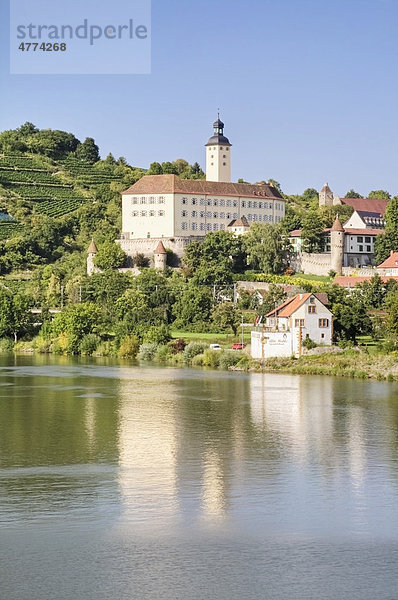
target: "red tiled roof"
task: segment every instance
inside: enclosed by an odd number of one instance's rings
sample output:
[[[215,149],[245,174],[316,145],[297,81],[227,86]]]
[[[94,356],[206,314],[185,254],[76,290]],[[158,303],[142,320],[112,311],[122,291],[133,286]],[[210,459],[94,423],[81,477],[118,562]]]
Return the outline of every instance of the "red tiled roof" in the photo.
[[[339,286],[348,288],[353,287],[357,285],[371,280],[371,276],[339,276],[334,279],[333,284],[339,285]],[[398,276],[381,276],[381,280],[385,283],[390,280],[398,280]]]
[[[167,254],[167,253],[161,240],[160,240],[157,245],[156,249],[154,250],[154,254]]]
[[[177,175],[168,174],[164,175],[145,175],[121,194],[160,194],[175,193],[205,195],[252,197],[258,199],[264,198],[275,199],[283,199],[281,195],[273,186],[266,184],[253,184],[226,182],[216,182],[201,180],[192,180],[180,179]]]
[[[335,231],[344,232],[344,229],[338,217],[336,216],[330,231]]]
[[[342,204],[349,205],[353,207],[355,211],[361,211],[378,213],[384,216],[386,209],[389,200],[384,199],[362,198],[340,198]]]
[[[393,252],[384,262],[377,266],[378,270],[380,268],[398,268],[398,252]]]
[[[241,218],[231,221],[227,227],[250,227],[250,225],[246,217],[243,215]]]
[[[378,235],[383,234],[386,232],[382,229],[372,229],[360,228],[362,229],[356,228],[345,228],[344,231],[346,234],[361,235],[375,236]]]
[[[312,294],[310,293],[304,293],[302,294],[297,294],[283,302],[283,303],[268,313],[267,312],[266,317],[274,315],[281,317],[287,317],[292,315]]]

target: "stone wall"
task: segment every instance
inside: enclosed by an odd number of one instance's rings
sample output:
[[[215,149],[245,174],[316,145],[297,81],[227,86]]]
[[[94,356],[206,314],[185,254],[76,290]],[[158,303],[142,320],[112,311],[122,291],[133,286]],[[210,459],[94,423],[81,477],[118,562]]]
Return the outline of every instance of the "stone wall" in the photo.
[[[194,237],[186,236],[182,237],[168,238],[159,238],[123,239],[115,240],[129,257],[133,258],[135,254],[140,253],[150,259],[153,264],[153,254],[160,240],[166,249],[171,249],[181,262],[186,247],[193,241],[202,241],[203,238],[198,236]]]
[[[331,253],[299,253],[291,260],[291,265],[295,272],[301,272],[308,274],[327,276],[332,267],[331,266]]]

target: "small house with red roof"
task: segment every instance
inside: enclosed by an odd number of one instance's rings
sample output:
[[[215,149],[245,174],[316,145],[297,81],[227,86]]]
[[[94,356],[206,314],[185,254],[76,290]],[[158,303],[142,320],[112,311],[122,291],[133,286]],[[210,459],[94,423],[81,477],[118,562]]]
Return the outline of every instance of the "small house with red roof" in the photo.
[[[333,317],[331,312],[327,307],[328,299],[326,294],[300,293],[285,301],[280,305],[265,315],[262,320],[258,320],[256,325],[251,334],[251,354],[253,358],[266,358],[278,356],[301,356],[303,341],[309,338],[318,344],[331,346],[332,342],[333,328]]]
[[[390,255],[384,262],[377,266],[377,271],[380,275],[389,276],[398,276],[398,251],[395,252],[391,251]]]

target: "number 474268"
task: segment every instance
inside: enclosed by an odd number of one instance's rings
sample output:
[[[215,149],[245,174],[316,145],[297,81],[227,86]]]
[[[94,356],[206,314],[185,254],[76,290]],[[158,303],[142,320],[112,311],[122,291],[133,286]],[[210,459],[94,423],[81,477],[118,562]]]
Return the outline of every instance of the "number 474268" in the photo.
[[[43,51],[66,51],[66,43],[56,43],[44,42],[40,44],[39,43],[23,42],[18,46],[19,50],[24,51],[38,51],[36,50]]]

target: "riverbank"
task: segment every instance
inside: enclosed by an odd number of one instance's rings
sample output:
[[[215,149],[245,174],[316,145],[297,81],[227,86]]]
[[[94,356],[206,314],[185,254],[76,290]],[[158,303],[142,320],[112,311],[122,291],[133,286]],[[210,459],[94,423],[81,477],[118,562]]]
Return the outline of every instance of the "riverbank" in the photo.
[[[366,347],[342,350],[336,347],[327,352],[320,354],[308,354],[298,358],[272,358],[265,360],[252,359],[247,349],[243,351],[224,348],[220,351],[211,350],[206,342],[193,341],[187,344],[181,339],[173,340],[167,344],[141,344],[136,350],[134,355],[123,357],[127,359],[137,359],[144,362],[177,367],[188,366],[248,372],[275,372],[311,375],[324,375],[363,379],[372,379],[382,381],[398,381],[398,352],[384,353],[373,348],[369,351]],[[43,348],[30,342],[20,342],[13,347],[12,342],[6,347],[0,347],[0,353],[26,354],[61,354],[58,352],[52,352],[47,348],[43,353]],[[116,352],[104,354],[93,352],[90,356],[99,358],[117,356]]]

